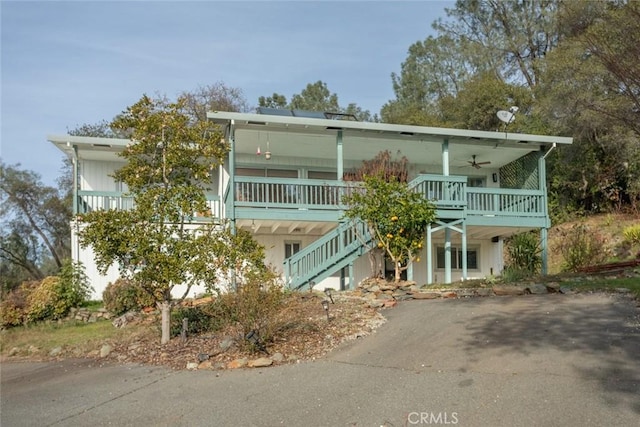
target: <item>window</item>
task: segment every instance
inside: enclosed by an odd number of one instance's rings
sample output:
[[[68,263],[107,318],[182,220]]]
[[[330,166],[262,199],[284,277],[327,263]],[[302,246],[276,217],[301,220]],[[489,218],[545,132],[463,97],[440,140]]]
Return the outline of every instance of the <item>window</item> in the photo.
[[[467,182],[468,187],[479,188],[485,187],[485,178],[483,177],[469,177],[468,180],[468,184]]]
[[[452,270],[462,270],[462,252],[461,248],[451,246],[451,266]],[[467,269],[472,270],[478,270],[478,248],[467,248]],[[445,251],[444,247],[440,246],[436,248],[437,268],[440,269],[445,269]]]
[[[299,242],[285,242],[285,259],[289,258],[290,257],[296,253],[300,251],[301,243]]]

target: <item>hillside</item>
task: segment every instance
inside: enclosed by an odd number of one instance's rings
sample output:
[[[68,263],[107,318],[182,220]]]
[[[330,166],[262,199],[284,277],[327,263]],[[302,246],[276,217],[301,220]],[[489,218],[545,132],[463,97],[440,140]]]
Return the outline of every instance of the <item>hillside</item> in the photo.
[[[549,246],[550,250],[549,259],[549,274],[555,274],[560,272],[564,261],[559,246],[565,237],[565,233],[574,227],[584,224],[590,232],[601,239],[609,261],[617,261],[632,258],[640,248],[633,248],[636,250],[631,250],[623,241],[623,230],[627,227],[640,223],[640,214],[601,214],[585,217],[580,219],[563,223],[552,227],[549,233]]]

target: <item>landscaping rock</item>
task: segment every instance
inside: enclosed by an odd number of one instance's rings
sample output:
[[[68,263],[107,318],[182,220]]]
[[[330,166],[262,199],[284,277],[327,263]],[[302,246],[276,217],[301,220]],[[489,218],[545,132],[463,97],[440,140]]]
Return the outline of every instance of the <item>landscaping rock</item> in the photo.
[[[9,356],[11,357],[16,356],[19,352],[19,348],[17,347],[13,347],[9,352]]]
[[[415,292],[410,295],[415,299],[423,300],[430,299],[436,299],[441,297],[442,296],[438,293],[424,292]]]
[[[227,366],[228,369],[235,369],[245,367],[249,361],[245,358],[239,358],[241,359],[236,359],[228,363]]]
[[[558,293],[560,289],[560,284],[556,282],[548,282],[550,283],[546,283],[545,286],[548,292],[551,293]]]
[[[457,293],[453,291],[446,291],[442,293],[442,297],[445,298],[457,298]]]
[[[188,362],[186,365],[186,369],[189,370],[197,370],[198,368],[198,363],[194,362]]]
[[[560,293],[565,294],[572,294],[573,292],[570,287],[565,286],[561,286],[559,290]]]
[[[524,288],[520,287],[512,286],[494,286],[492,289],[494,294],[498,296],[503,296],[522,295],[525,293]]]
[[[273,354],[271,357],[272,360],[277,363],[283,362],[284,360],[285,359],[283,354],[278,352],[278,353]]]
[[[369,302],[368,305],[371,308],[380,308],[384,306],[385,302],[386,301],[382,300],[377,299]]]
[[[396,306],[397,305],[397,301],[395,300],[387,300],[386,302],[385,300],[383,307],[386,308],[391,308]]]
[[[205,360],[197,365],[197,369],[200,370],[212,369],[212,362],[209,360]]]
[[[492,290],[487,288],[479,288],[475,290],[476,295],[484,297],[489,296],[492,294]]]
[[[526,288],[530,294],[546,294],[548,293],[547,288],[545,285],[539,283],[535,283],[530,285]]]
[[[58,347],[60,346],[54,348],[49,352],[49,356],[51,357],[55,357],[59,355],[62,351],[62,347]]]
[[[273,360],[269,358],[263,357],[248,362],[248,367],[253,368],[265,367],[270,366],[273,364]]]
[[[100,350],[100,358],[104,358],[108,356],[111,353],[112,349],[111,345],[107,344],[106,344],[102,346]]]

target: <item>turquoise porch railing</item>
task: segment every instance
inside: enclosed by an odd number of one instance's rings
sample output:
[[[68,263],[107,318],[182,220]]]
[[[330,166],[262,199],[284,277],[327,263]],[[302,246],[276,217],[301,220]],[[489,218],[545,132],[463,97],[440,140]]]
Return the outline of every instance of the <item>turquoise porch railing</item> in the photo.
[[[125,210],[134,208],[134,198],[126,195],[122,192],[91,191],[81,190],[78,194],[76,209],[76,213],[82,214],[98,210],[112,210],[110,209]],[[210,212],[215,218],[222,218],[222,205],[219,196],[207,195],[207,205]],[[197,218],[203,216],[196,212],[193,216],[193,220],[197,222]]]
[[[284,261],[284,274],[287,285],[293,289],[298,289],[313,281],[319,282],[355,260],[365,253],[372,243],[372,238],[368,228],[363,221],[342,223],[336,228]]]
[[[477,188],[467,188],[466,193],[467,197],[466,216],[479,215],[494,215],[497,217],[503,217],[507,216],[516,217],[546,217],[545,197],[543,191],[537,190],[511,189]]]

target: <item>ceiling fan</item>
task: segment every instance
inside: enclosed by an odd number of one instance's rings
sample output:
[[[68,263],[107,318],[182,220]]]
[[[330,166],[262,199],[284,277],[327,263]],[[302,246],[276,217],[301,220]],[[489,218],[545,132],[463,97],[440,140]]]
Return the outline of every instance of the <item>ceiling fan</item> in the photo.
[[[489,161],[481,162],[477,162],[476,159],[476,155],[472,155],[472,161],[468,161],[469,164],[477,169],[480,169],[482,165],[486,165],[492,163]]]

